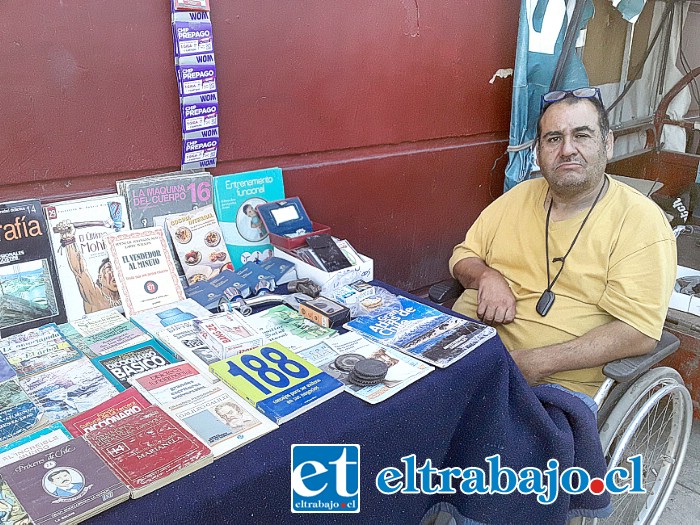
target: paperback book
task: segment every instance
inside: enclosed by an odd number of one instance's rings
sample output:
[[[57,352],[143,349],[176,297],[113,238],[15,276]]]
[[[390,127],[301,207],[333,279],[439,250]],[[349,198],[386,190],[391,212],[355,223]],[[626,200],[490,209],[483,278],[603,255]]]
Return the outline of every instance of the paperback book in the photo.
[[[284,184],[281,168],[270,168],[268,169],[218,176],[213,178],[214,192],[214,205],[229,254],[235,269],[249,261],[262,261],[272,256],[272,246],[269,242],[268,232],[256,210],[258,205],[277,200],[284,199]]]
[[[166,366],[177,361],[176,357],[168,350],[154,340],[138,344],[113,352],[93,358],[92,362],[95,366],[114,386],[120,392],[125,390],[130,386],[129,378],[139,373]]]
[[[353,332],[348,332],[298,352],[298,354],[342,382],[345,386],[346,391],[369,403],[374,404],[385,400],[434,370],[432,366],[410,356],[389,348],[378,345]],[[366,359],[376,359],[387,365],[388,369],[385,377],[380,383],[368,386],[360,386],[352,382],[350,375],[356,363]]]
[[[3,504],[0,513],[3,523],[9,525],[29,525],[32,523],[27,513],[9,486],[4,480],[0,478],[0,500]]]
[[[139,412],[120,420],[109,426],[99,428],[83,436],[131,491],[132,497],[137,498],[178,479],[210,463],[213,459],[209,448],[190,433],[159,407],[151,406]]]
[[[92,364],[88,359],[82,358],[63,365],[55,367],[40,373],[20,379],[20,384],[33,400],[45,413],[50,422],[63,420],[85,411],[115,396],[118,392],[112,385]]]
[[[263,346],[212,364],[209,369],[235,392],[277,424],[281,424],[342,392],[344,385],[338,380],[277,342],[273,342]]]
[[[180,283],[176,268],[169,249],[164,230],[159,227],[148,228],[112,234],[106,237],[109,255],[127,318],[149,309],[185,299],[184,291]]]
[[[387,307],[380,307],[369,315],[360,316],[346,323],[345,327],[380,345],[387,345],[438,367],[444,368],[471,352],[485,341],[496,335],[496,330],[492,327],[452,316],[428,306],[402,296],[397,296],[398,302]]]
[[[322,327],[312,322],[293,309],[286,305],[279,305],[244,318],[247,323],[263,335],[265,342],[276,341],[294,352],[315,344],[337,334],[336,330]]]
[[[82,353],[68,342],[55,324],[51,323],[44,326],[13,335],[0,341],[0,350],[20,378],[45,371],[52,368],[82,358]]]
[[[178,363],[156,371],[140,374],[132,378],[132,382],[137,389],[157,403],[201,440],[210,447],[214,456],[218,457],[231,451],[278,427],[226,387],[221,385],[213,385],[187,363]]]
[[[44,416],[44,410],[36,404],[32,400],[24,391],[16,379],[10,379],[0,383],[0,442],[6,442],[24,434],[40,428],[49,422]]]
[[[208,206],[180,214],[171,215],[166,218],[166,223],[174,245],[175,251],[184,269],[185,276],[189,285],[204,280],[208,280],[225,269],[232,269],[232,265],[226,248],[213,206]]]
[[[0,467],[26,458],[70,440],[72,436],[61,422],[55,422],[55,423],[16,439],[0,447]]]
[[[145,332],[149,333],[151,336],[156,337],[159,332],[174,325],[198,318],[204,318],[210,316],[211,312],[190,298],[185,299],[146,310],[135,315],[130,320]]]
[[[232,311],[213,315],[203,319],[195,319],[194,324],[203,340],[211,349],[217,353],[219,360],[259,346],[265,342],[262,334],[249,324],[244,316],[236,311]]]
[[[212,383],[218,381],[218,378],[209,371],[209,366],[220,359],[217,352],[208,346],[205,341],[201,338],[193,320],[188,320],[168,327],[158,332],[157,337],[160,341],[182,359],[192,365],[200,374],[208,379]]]
[[[71,336],[81,341],[79,348],[87,347],[90,358],[148,341],[152,338],[127,319],[115,309],[107,309],[83,316],[68,323],[74,330],[69,331],[70,335],[66,335],[64,324],[59,328],[66,338],[72,342]]]
[[[0,203],[0,337],[6,337],[50,322],[61,323],[66,321],[64,304],[46,223],[39,199]]]
[[[44,206],[44,212],[46,216],[58,274],[65,302],[67,318],[71,320],[86,314],[110,308],[121,307],[121,300],[108,256],[104,237],[111,233],[130,229],[123,196],[115,194],[104,196],[98,196],[56,203]]]
[[[93,431],[99,428],[108,427],[125,418],[142,411],[152,404],[146,399],[135,389],[130,387],[111,398],[94,407],[71,418],[65,421],[65,427],[73,437],[78,437]]]
[[[79,523],[129,498],[129,490],[100,458],[83,439],[73,439],[67,442],[33,455],[16,463],[0,467],[0,476],[12,487],[14,494],[29,515],[33,523],[37,525],[52,523],[69,524]]]

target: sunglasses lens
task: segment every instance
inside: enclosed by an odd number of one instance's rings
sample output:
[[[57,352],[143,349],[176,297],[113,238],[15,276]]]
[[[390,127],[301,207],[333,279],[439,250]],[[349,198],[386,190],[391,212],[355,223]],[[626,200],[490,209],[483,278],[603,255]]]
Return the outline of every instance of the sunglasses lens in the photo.
[[[592,87],[587,87],[583,88],[579,88],[571,92],[575,97],[582,98],[590,98],[596,96],[597,92],[597,89]]]
[[[565,91],[553,91],[547,93],[542,97],[543,101],[549,103],[561,100],[562,99],[566,96],[567,92]]]

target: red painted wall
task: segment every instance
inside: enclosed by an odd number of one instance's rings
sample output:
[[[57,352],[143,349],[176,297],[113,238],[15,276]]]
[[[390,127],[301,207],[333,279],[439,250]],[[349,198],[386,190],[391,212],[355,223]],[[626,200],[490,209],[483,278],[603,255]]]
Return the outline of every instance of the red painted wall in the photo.
[[[413,0],[333,2],[317,0],[211,0],[219,87],[221,147],[214,175],[270,166],[282,166],[288,195],[300,195],[314,221],[325,223],[375,259],[375,276],[404,288],[415,289],[447,276],[446,263],[452,247],[490,199],[489,191],[500,193],[502,164],[495,177],[488,177],[492,164],[506,147],[512,80],[489,81],[498,69],[513,67],[518,8],[505,0]],[[115,181],[178,168],[181,143],[168,0],[47,0],[40,2],[4,0],[0,12],[0,91],[3,97],[0,124],[0,200],[37,196],[45,202],[113,190]]]

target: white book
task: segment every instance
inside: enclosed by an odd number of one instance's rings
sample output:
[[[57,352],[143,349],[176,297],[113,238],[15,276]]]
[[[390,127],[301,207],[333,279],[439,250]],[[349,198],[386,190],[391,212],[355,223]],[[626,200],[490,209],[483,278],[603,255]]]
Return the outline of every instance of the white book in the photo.
[[[69,321],[86,314],[109,308],[121,307],[121,299],[106,248],[105,237],[111,233],[130,230],[124,197],[120,195],[114,194],[66,201],[43,206],[59,279],[64,298],[67,317]]]
[[[201,374],[213,383],[219,381],[217,377],[209,371],[209,365],[220,360],[218,352],[209,347],[200,335],[199,331],[195,326],[193,320],[188,320],[165,328],[157,333],[157,338],[181,358],[192,365]]]
[[[149,309],[186,299],[163,229],[159,227],[152,227],[125,232],[114,233],[106,237],[108,252],[125,312],[127,318]]]
[[[382,346],[372,342],[353,332],[348,332],[297,352],[301,356],[314,364],[343,383],[346,391],[371,404],[375,404],[385,400],[434,370],[434,367],[412,357],[390,348]],[[347,364],[357,360],[370,358],[379,360],[387,364],[388,370],[385,378],[378,384],[364,387],[355,385],[350,381],[349,376],[351,369]],[[343,365],[341,356],[352,354],[352,358]]]
[[[277,428],[275,424],[223,384],[212,385],[188,363],[176,363],[157,370],[136,375],[130,378],[132,385],[148,399],[160,405],[170,415],[180,422],[211,449],[214,456],[219,457]]]

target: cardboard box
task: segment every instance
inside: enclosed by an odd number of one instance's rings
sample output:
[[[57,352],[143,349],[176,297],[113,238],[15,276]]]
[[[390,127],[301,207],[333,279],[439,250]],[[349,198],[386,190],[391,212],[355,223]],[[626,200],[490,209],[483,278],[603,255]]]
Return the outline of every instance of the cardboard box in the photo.
[[[700,316],[700,295],[691,295],[679,292],[679,279],[686,277],[692,278],[696,276],[700,282],[700,270],[695,270],[695,269],[682,266],[678,266],[677,269],[676,283],[670,300],[669,307],[677,310],[686,312]]]
[[[333,272],[327,272],[311,265],[281,250],[277,247],[274,247],[274,256],[293,262],[296,266],[298,278],[309,278],[323,288],[321,293],[332,298],[336,289],[359,280],[365,281],[369,281],[373,279],[373,260],[363,255],[359,254],[362,259],[360,264]]]

